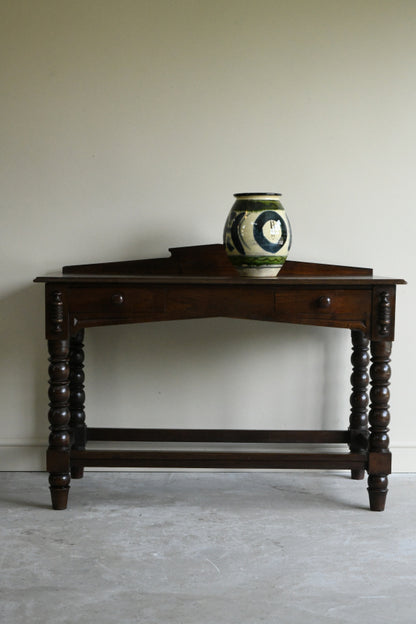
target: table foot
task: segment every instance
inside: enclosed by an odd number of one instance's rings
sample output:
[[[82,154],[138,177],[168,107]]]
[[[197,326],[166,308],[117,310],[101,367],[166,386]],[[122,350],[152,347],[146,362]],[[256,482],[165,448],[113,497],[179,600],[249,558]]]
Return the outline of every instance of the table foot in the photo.
[[[75,466],[71,468],[71,475],[72,479],[79,479],[83,478],[84,474],[84,469],[83,467]]]
[[[384,511],[385,507],[386,498],[388,490],[387,486],[388,484],[388,480],[387,476],[369,475],[368,482],[368,489],[370,505],[370,510],[375,511]]]
[[[51,473],[49,479],[51,496],[52,504],[52,508],[56,510],[63,510],[67,508],[68,500],[68,495],[70,487],[69,482],[70,482],[70,478],[68,474],[55,474]]]
[[[363,480],[365,476],[365,470],[363,469],[355,469],[351,470],[351,479],[356,480]]]

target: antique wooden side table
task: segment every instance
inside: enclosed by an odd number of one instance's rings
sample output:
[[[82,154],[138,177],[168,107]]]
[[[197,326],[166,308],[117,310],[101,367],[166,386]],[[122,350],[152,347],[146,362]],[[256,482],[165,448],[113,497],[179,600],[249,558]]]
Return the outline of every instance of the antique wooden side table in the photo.
[[[171,257],[155,259],[63,267],[62,274],[35,278],[35,282],[44,282],[46,291],[46,335],[49,353],[49,413],[50,431],[47,461],[53,509],[66,509],[71,478],[82,478],[84,467],[148,467],[300,469],[311,468],[351,470],[352,479],[362,479],[367,470],[370,509],[381,512],[384,508],[391,465],[388,434],[390,361],[391,345],[394,338],[395,298],[396,285],[407,283],[401,279],[375,278],[371,269],[287,261],[277,278],[245,278],[239,276],[229,262],[221,244],[171,249]],[[222,317],[302,324],[350,329],[352,338],[352,365],[349,428],[340,431],[276,430],[149,429],[86,428],[84,406],[83,338],[85,327],[196,318]],[[207,443],[227,442],[256,444],[293,443],[346,444],[345,452],[286,452],[266,450],[245,451],[237,450],[110,450],[88,449],[87,440]],[[368,371],[370,346],[372,364]]]

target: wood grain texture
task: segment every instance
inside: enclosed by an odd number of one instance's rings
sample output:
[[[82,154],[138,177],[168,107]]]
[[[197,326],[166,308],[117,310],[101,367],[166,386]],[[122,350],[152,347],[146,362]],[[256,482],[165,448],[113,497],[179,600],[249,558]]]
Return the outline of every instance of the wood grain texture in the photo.
[[[83,346],[84,330],[80,330],[75,336],[71,337],[69,358],[70,372],[69,378],[70,384],[70,397],[69,401],[70,417],[71,448],[77,450],[81,450],[85,449],[86,441],[87,437],[86,432],[84,404],[85,400],[84,381],[85,377],[84,372],[84,353]],[[83,474],[83,470],[72,467],[71,474],[71,478],[82,478]]]
[[[191,468],[279,468],[302,469],[309,468],[350,470],[353,478],[362,478],[367,468],[370,509],[384,509],[391,458],[388,448],[388,388],[390,376],[389,357],[394,334],[396,285],[406,283],[400,279],[373,277],[372,269],[290,261],[286,262],[277,278],[242,278],[232,267],[222,245],[204,245],[171,249],[171,257],[121,262],[66,266],[59,275],[38,277],[35,281],[45,283],[45,319],[50,358],[49,417],[51,431],[47,456],[53,507],[60,510],[66,507],[71,476],[82,477],[84,466]],[[84,329],[97,326],[200,318],[223,317],[351,329],[353,347],[349,428],[341,431],[281,431],[145,429],[86,428],[84,405]],[[136,441],[162,443],[245,443],[252,445],[250,451],[152,450],[96,450],[88,448],[86,434],[89,440],[108,442]],[[343,444],[349,452],[282,453],[280,449],[254,448],[256,444]],[[369,430],[367,424],[368,347],[370,339],[372,353]]]
[[[370,376],[371,380],[369,422],[370,427],[369,448],[369,469],[368,488],[371,509],[377,511],[384,510],[386,497],[388,489],[388,475],[391,470],[391,464],[389,448],[389,438],[388,433],[390,420],[389,401],[390,397],[389,384],[391,373],[390,364],[391,342],[383,341],[376,342],[371,341],[371,359]]]
[[[368,350],[369,344],[369,340],[362,332],[356,331],[351,332],[353,348],[353,352],[351,356],[351,362],[353,367],[353,371],[350,378],[352,389],[350,399],[351,406],[349,431],[351,436],[350,445],[351,452],[360,452],[365,453],[368,447],[368,438],[369,434],[367,409],[369,400],[367,390],[369,382],[369,376],[368,372],[369,358]],[[363,479],[365,475],[364,471],[354,472],[353,470],[351,477],[357,480]]]
[[[66,509],[70,480],[70,440],[69,423],[70,419],[69,400],[70,394],[69,383],[69,343],[65,340],[48,341],[49,359],[50,363],[49,370],[49,408],[48,417],[50,425],[49,445],[47,453],[47,469],[50,474],[49,479],[52,501],[53,509]]]
[[[104,274],[109,275],[198,275],[238,276],[238,273],[229,260],[222,244],[193,246],[170,249],[171,257],[127,261],[77,265],[71,265],[63,267],[63,274],[68,275]],[[279,277],[320,276],[372,276],[372,269],[366,268],[303,262],[287,260],[279,273]]]

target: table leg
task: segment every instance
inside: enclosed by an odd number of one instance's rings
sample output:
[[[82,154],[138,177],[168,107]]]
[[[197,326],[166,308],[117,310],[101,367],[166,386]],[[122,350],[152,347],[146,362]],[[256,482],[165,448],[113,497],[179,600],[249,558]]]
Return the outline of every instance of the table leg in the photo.
[[[70,382],[70,402],[69,400],[70,413],[71,447],[76,450],[84,450],[86,445],[86,433],[84,403],[85,403],[84,380],[84,353],[83,346],[84,330],[80,330],[75,336],[71,337],[69,358],[70,372],[69,378]],[[75,466],[71,468],[71,477],[75,479],[83,477],[83,467]]]
[[[369,340],[361,331],[353,330],[351,334],[353,348],[353,352],[351,356],[351,362],[353,366],[353,371],[351,377],[352,392],[350,398],[351,409],[349,430],[350,432],[350,441],[349,446],[351,452],[359,452],[366,453],[368,445],[368,420],[367,416],[368,398],[367,390],[369,381],[368,369],[369,359],[368,348],[369,344]],[[356,480],[363,479],[365,475],[365,469],[353,469],[351,472],[351,478]]]
[[[50,474],[49,479],[53,509],[65,509],[67,505],[68,493],[70,485],[70,443],[69,422],[70,418],[69,405],[69,340],[49,340],[48,345],[50,366],[49,367],[49,411],[48,416],[50,424],[49,446],[47,453],[47,469]]]
[[[370,430],[369,447],[368,488],[370,503],[370,509],[374,511],[384,511],[387,492],[388,479],[387,475],[391,473],[391,456],[389,450],[389,443],[388,428],[390,417],[388,401],[390,397],[388,388],[391,371],[389,366],[392,342],[386,341],[371,341],[372,364],[370,368],[371,386],[370,397],[371,401],[369,415]]]

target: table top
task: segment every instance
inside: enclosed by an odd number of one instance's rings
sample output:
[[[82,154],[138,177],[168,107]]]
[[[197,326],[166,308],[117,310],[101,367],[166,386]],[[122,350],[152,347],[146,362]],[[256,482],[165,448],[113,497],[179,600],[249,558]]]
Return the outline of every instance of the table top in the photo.
[[[275,287],[308,285],[343,286],[358,286],[407,284],[404,279],[373,276],[373,270],[369,268],[354,267],[293,261],[287,260],[277,277],[243,277],[238,274],[227,258],[223,245],[215,244],[170,249],[172,257],[128,261],[75,265],[63,267],[62,272],[37,277],[34,281],[48,283],[100,283],[149,284],[189,284],[223,286]]]
[[[303,276],[295,277],[253,277],[249,278],[241,277],[209,276],[203,275],[199,276],[143,275],[100,275],[52,274],[47,276],[39,276],[33,281],[49,283],[57,282],[62,283],[99,283],[158,284],[183,284],[218,285],[246,285],[263,287],[271,286],[276,287],[294,285],[316,285],[359,286],[383,284],[389,285],[406,284],[406,280],[393,278],[375,277],[369,277],[365,278],[356,276],[324,277]]]

